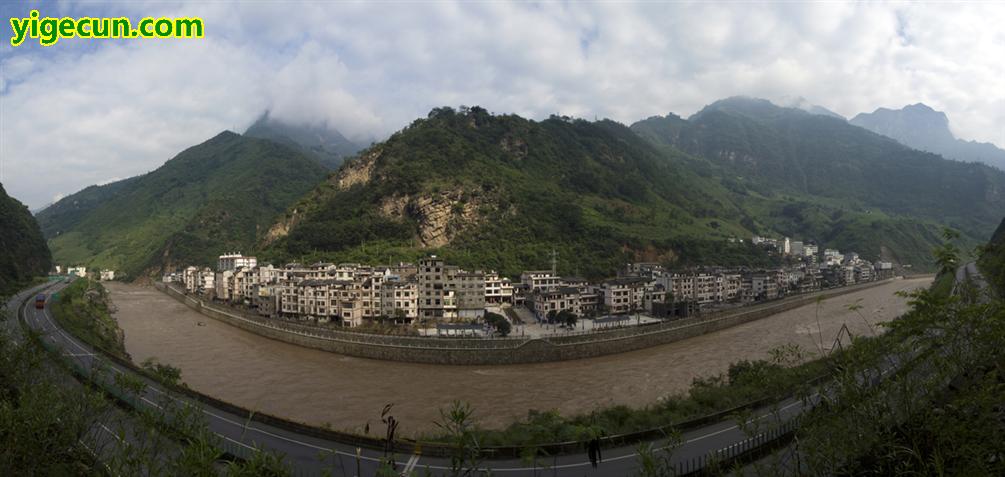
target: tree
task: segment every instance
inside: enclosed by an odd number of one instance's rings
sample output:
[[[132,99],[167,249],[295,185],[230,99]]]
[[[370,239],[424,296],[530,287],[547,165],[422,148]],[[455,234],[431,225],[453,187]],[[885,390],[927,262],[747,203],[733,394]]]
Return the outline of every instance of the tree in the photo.
[[[404,323],[407,319],[407,315],[406,311],[400,308],[394,308],[394,318],[396,323]]]
[[[506,337],[511,331],[511,325],[507,319],[503,316],[492,312],[487,312],[484,316],[484,321],[495,329],[501,336]]]
[[[933,251],[937,265],[939,266],[940,274],[954,275],[960,260],[960,251],[953,241],[959,238],[959,232],[949,228],[944,228],[942,235],[943,235],[944,243]]]
[[[578,320],[578,318],[576,314],[567,309],[565,309],[558,313],[555,318],[558,322],[567,326],[571,328],[575,326]]]

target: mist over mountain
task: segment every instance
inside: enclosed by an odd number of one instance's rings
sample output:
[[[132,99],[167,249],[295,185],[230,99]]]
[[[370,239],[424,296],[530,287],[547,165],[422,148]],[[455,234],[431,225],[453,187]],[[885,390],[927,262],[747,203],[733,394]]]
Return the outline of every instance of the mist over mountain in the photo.
[[[916,149],[942,155],[944,158],[960,161],[983,163],[1005,171],[1005,150],[998,148],[994,144],[963,140],[955,137],[951,131],[947,115],[943,112],[937,111],[922,103],[918,103],[895,110],[880,108],[872,113],[861,113],[851,119],[850,123],[896,140],[903,144]]]
[[[130,279],[180,265],[211,265],[217,255],[230,251],[251,251],[258,235],[272,224],[276,216],[326,177],[326,171],[316,159],[307,157],[301,150],[272,141],[244,136],[226,131],[203,143],[190,147],[148,174],[101,186],[92,186],[65,198],[37,215],[58,264],[74,264],[113,269]]]
[[[51,266],[51,256],[37,223],[30,213],[27,207],[7,194],[2,184],[0,184],[0,295],[13,292],[15,288],[34,277],[47,274]]]
[[[781,106],[799,109],[812,114],[827,116],[843,120],[847,120],[845,117],[824,107],[812,103],[804,97],[799,96],[795,98],[788,98],[781,101]]]
[[[267,110],[262,116],[245,131],[245,136],[272,140],[299,149],[307,155],[314,158],[328,169],[333,170],[337,169],[345,157],[353,155],[364,147],[348,139],[335,129],[323,125],[298,125],[272,118]]]

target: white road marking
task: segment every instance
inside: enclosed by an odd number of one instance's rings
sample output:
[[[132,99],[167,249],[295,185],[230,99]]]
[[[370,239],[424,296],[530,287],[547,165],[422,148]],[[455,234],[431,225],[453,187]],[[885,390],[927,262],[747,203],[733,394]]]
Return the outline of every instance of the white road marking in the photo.
[[[315,445],[277,434],[232,420],[199,407],[203,413],[219,420],[239,427],[246,430],[251,430],[278,439],[312,449],[349,457],[357,458],[355,453]],[[68,342],[84,352],[78,356],[96,356],[65,333],[62,329],[55,325],[48,313],[48,309],[44,309],[41,314],[53,329]],[[738,424],[733,426],[699,436],[686,440],[684,444],[690,444],[711,437],[738,429]],[[485,469],[494,472],[522,472],[539,470],[540,467],[505,468]],[[551,469],[560,469],[580,467],[592,465],[588,460],[583,462],[550,466]],[[162,391],[149,385],[147,389],[164,396],[177,402],[190,403]],[[634,453],[604,459],[604,462],[617,461],[637,457],[639,453]],[[219,433],[213,432],[224,439],[241,445],[250,449],[255,448]],[[766,413],[746,421],[749,423],[773,416],[773,413]],[[798,400],[779,409],[779,413],[802,403]],[[163,407],[141,395],[141,400],[159,409]],[[110,363],[110,368],[118,374],[127,374],[119,368],[116,364]],[[379,462],[383,459],[365,456],[358,456],[362,459],[371,462]],[[449,470],[449,467],[426,465],[427,468],[439,470]],[[666,446],[655,449],[659,451],[666,451],[670,446]],[[406,466],[408,462],[395,462]],[[820,395],[816,393],[813,397]]]

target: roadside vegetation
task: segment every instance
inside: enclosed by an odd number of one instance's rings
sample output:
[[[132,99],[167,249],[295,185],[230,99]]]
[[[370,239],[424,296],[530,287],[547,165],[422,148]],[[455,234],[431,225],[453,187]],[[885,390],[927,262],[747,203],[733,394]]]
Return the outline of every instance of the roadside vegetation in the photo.
[[[109,294],[99,282],[88,279],[78,279],[51,298],[52,314],[62,328],[91,345],[128,361],[129,357],[124,347],[124,336],[112,314],[112,307]]]

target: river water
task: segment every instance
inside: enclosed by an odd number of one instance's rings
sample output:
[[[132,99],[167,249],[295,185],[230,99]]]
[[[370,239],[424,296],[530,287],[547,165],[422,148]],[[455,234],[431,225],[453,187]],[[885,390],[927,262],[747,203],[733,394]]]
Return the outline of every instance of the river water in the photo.
[[[907,310],[906,301],[894,292],[929,286],[931,278],[918,278],[898,281],[810,305],[714,333],[648,349],[583,360],[501,366],[450,366],[400,363],[356,358],[296,346],[254,335],[199,314],[152,287],[115,283],[106,284],[118,309],[115,315],[125,334],[125,346],[135,363],[153,357],[182,369],[182,380],[195,390],[244,407],[306,423],[359,432],[368,423],[375,427],[384,404],[394,403],[394,415],[401,421],[400,436],[434,431],[440,409],[459,399],[473,405],[479,425],[498,428],[526,415],[529,410],[557,410],[568,415],[614,404],[645,406],[665,396],[686,391],[693,379],[723,373],[733,361],[766,358],[770,349],[787,344],[797,344],[806,350],[818,350],[821,339],[829,346],[845,323],[854,335],[870,334],[870,325],[892,319]],[[862,305],[858,312],[848,310],[848,304]]]

